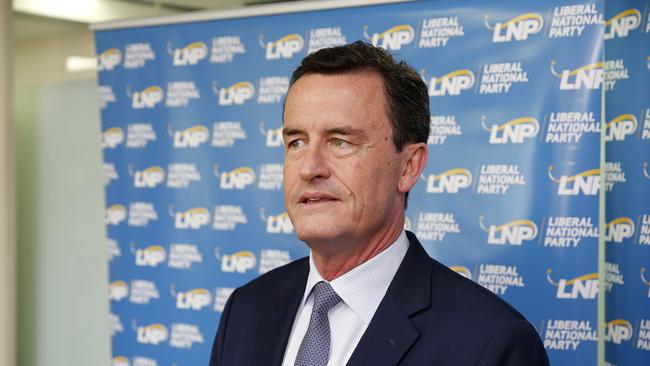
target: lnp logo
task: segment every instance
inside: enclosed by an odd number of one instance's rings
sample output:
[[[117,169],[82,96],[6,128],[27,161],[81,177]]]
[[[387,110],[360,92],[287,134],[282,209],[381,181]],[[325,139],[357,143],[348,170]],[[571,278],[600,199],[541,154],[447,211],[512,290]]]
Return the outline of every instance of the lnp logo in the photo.
[[[490,30],[493,30],[493,43],[509,42],[514,39],[516,41],[522,41],[527,40],[530,35],[539,33],[542,29],[544,24],[543,17],[537,13],[526,13],[513,18],[504,23],[497,22],[493,27],[488,24],[489,14],[485,15],[484,20],[485,27]]]
[[[473,72],[467,69],[460,69],[451,72],[439,77],[431,77],[429,84],[429,95],[431,96],[460,95],[462,91],[471,89],[474,84],[475,80]]]
[[[641,13],[636,9],[626,9],[605,22],[605,26],[606,30],[604,34],[604,39],[607,40],[615,38],[620,38],[627,37],[630,31],[637,29],[641,23]]]
[[[634,134],[636,130],[638,125],[636,117],[632,114],[624,114],[617,117],[611,121],[606,124],[605,137],[605,141],[621,141],[625,140],[626,136]]]
[[[177,66],[196,65],[200,61],[206,57],[208,53],[208,49],[206,44],[202,42],[193,42],[182,48],[173,49],[170,42],[167,46],[168,51],[173,57],[173,65]]]
[[[143,170],[138,170],[134,172],[132,165],[129,165],[129,173],[134,179],[133,183],[135,188],[155,188],[159,184],[164,181],[165,177],[165,173],[162,167],[158,166],[152,166]]]
[[[183,212],[173,212],[173,208],[170,204],[169,210],[170,216],[174,218],[175,222],[175,228],[180,229],[199,229],[209,223],[211,218],[210,212],[206,209],[202,207],[196,207]]]
[[[582,66],[574,70],[564,69],[560,75],[555,69],[556,60],[551,60],[551,73],[555,76],[561,78],[560,85],[560,90],[574,90],[587,89],[592,90],[601,88],[604,76],[603,62],[598,62]]]
[[[122,55],[121,51],[117,48],[112,48],[102,52],[102,53],[98,55],[98,71],[109,71],[114,69],[120,63],[122,59]]]
[[[262,35],[259,36],[259,43],[261,47],[266,49],[265,59],[269,60],[288,59],[292,57],[303,49],[304,43],[303,38],[298,34],[290,34],[281,38],[274,42],[269,42],[265,44],[263,40],[264,36]]]
[[[108,129],[102,133],[102,148],[114,148],[118,145],[124,142],[125,138],[124,132],[121,128],[117,127],[113,127]]]
[[[111,366],[130,366],[130,364],[129,359],[123,356],[115,356],[117,357],[113,357],[111,361]]]
[[[278,147],[283,146],[283,142],[282,127],[272,129],[268,129],[268,130],[264,128],[264,123],[262,120],[260,123],[260,133],[266,136],[266,147]]]
[[[453,266],[448,268],[450,268],[450,269],[466,278],[471,280],[472,278],[471,272],[467,267],[461,266]]]
[[[137,109],[141,109],[154,108],[158,103],[162,102],[164,97],[164,93],[162,88],[158,86],[151,86],[146,88],[139,92],[131,92],[130,87],[127,87],[127,94],[132,100],[132,108]]]
[[[620,217],[611,221],[606,224],[605,239],[606,241],[616,243],[622,243],[624,239],[630,238],[634,235],[635,227],[634,222],[630,218],[626,217]]]
[[[471,185],[472,179],[471,173],[467,169],[461,168],[456,168],[444,172],[438,175],[430,174],[426,180],[427,182],[427,186],[426,191],[429,193],[450,193],[454,194],[458,193],[460,189],[468,188]]]
[[[174,283],[171,286],[171,293],[176,299],[176,305],[178,309],[183,309],[200,310],[209,305],[212,301],[212,297],[210,292],[206,289],[202,288],[198,288],[191,290],[187,292],[176,292]]]
[[[484,130],[490,132],[489,144],[506,144],[510,142],[512,143],[519,144],[523,143],[526,138],[531,138],[536,136],[540,129],[539,123],[535,118],[529,117],[523,117],[514,119],[500,125],[496,124],[492,125],[489,129],[486,125],[486,116],[482,116],[481,120],[481,124]]]
[[[599,189],[600,183],[600,169],[595,169],[587,170],[572,176],[562,175],[559,180],[552,175],[553,166],[548,166],[548,176],[554,183],[558,183],[558,189],[557,193],[560,195],[577,195],[581,194],[586,195],[596,195]]]
[[[218,104],[223,106],[236,105],[243,105],[244,102],[252,98],[255,92],[255,88],[251,82],[245,81],[238,82],[226,88],[217,89],[217,84],[214,80],[212,87],[214,93],[218,95]]]
[[[108,225],[117,225],[126,219],[127,213],[125,206],[118,204],[114,204],[106,209],[105,223]]]
[[[284,212],[278,215],[265,215],[265,208],[260,208],[260,216],[262,220],[266,222],[266,232],[271,233],[280,233],[289,234],[293,233],[293,226],[287,212]]]
[[[157,345],[167,340],[168,336],[168,332],[167,328],[163,325],[157,323],[142,327],[143,326],[136,327],[135,320],[133,320],[133,327],[136,331],[138,343],[147,344]]]
[[[641,267],[640,272],[641,281],[647,286],[648,286],[648,298],[650,298],[650,281],[648,281],[645,277],[645,267]]]
[[[553,270],[549,269],[547,271],[547,281],[552,285],[557,287],[556,297],[559,299],[578,299],[579,297],[583,299],[595,299],[598,292],[598,273],[592,273],[583,275],[569,280],[561,279],[557,282],[553,281],[550,275]]]
[[[368,33],[368,26],[364,25],[364,35],[374,46],[383,48],[388,50],[395,51],[400,50],[403,46],[411,43],[414,39],[415,33],[413,27],[407,24],[395,26],[381,33],[373,33],[371,37]]]
[[[219,173],[217,166],[215,164],[214,171],[215,175],[220,179],[220,189],[234,189],[241,190],[252,184],[255,180],[255,172],[252,168],[248,167],[240,167],[233,170],[229,172]]]
[[[254,268],[256,264],[256,258],[254,254],[250,251],[240,251],[230,255],[220,255],[219,253],[215,253],[217,258],[221,260],[221,270],[224,272],[229,272],[244,273],[249,270]]]
[[[144,249],[135,249],[135,247],[132,243],[131,250],[135,257],[135,264],[138,266],[142,266],[155,267],[166,260],[166,250],[162,246],[158,245],[153,245],[148,247]]]
[[[176,148],[195,148],[199,146],[207,141],[209,137],[209,129],[202,125],[196,125],[185,129],[180,131],[173,131],[171,125],[168,125],[168,131],[170,135],[173,139],[173,146]]]
[[[112,282],[109,286],[109,300],[120,301],[128,296],[129,288],[128,284],[125,281],[120,280]]]
[[[606,323],[605,334],[605,341],[614,343],[615,344],[620,344],[625,341],[629,341],[632,337],[633,333],[633,328],[629,321],[622,319],[616,319]]]
[[[493,244],[502,245],[507,244],[519,246],[525,241],[533,240],[537,236],[538,230],[537,226],[533,221],[521,219],[519,220],[515,220],[499,226],[493,225],[486,227],[484,224],[484,217],[482,214],[479,218],[479,223],[482,230],[488,232],[487,244]]]

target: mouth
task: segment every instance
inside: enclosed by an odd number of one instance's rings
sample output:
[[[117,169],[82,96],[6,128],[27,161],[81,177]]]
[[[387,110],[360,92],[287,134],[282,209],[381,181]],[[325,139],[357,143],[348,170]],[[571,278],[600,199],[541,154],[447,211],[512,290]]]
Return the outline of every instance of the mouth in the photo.
[[[322,204],[340,201],[336,198],[327,194],[321,193],[317,193],[315,194],[305,194],[301,195],[298,201],[299,204],[309,206]]]

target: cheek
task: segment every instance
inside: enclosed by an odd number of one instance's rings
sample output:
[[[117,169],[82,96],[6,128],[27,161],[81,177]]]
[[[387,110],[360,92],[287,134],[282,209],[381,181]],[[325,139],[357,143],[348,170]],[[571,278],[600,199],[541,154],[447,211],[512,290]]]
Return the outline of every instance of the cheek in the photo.
[[[368,166],[358,159],[351,159],[337,162],[335,167],[332,169],[335,173],[340,183],[347,187],[350,192],[355,195],[359,195],[359,193],[364,191],[364,189],[368,189],[370,183],[368,180],[370,171],[368,170]]]
[[[299,164],[295,157],[291,156],[286,156],[286,154],[283,163],[283,174],[285,179],[289,179],[297,173],[297,171]]]
[[[399,165],[397,161],[385,157],[378,159],[372,170],[366,169],[365,175],[363,179],[366,188],[373,196],[377,200],[383,201],[391,198],[391,196],[396,194],[398,188],[400,172],[399,171]]]
[[[352,179],[350,179],[350,187],[358,200],[364,200],[363,204],[366,206],[371,205],[377,198],[377,194],[385,194],[386,188],[388,186],[385,175],[387,172],[380,169],[376,166],[372,167],[363,164],[359,164],[352,169],[349,174],[351,175]]]
[[[285,164],[283,167],[283,187],[285,199],[289,196],[291,189],[294,184],[295,179],[295,175],[290,165]]]

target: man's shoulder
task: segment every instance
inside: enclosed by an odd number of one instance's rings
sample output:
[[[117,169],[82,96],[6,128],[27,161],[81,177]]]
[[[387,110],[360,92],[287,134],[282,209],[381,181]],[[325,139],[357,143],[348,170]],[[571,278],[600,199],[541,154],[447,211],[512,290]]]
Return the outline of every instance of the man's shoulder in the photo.
[[[407,266],[412,268],[404,268],[409,274],[401,278],[399,283],[403,285],[408,282],[416,281],[421,284],[411,289],[415,291],[428,291],[430,296],[429,301],[432,314],[438,314],[443,317],[469,319],[475,321],[484,318],[487,322],[505,320],[526,320],[516,309],[494,293],[468,278],[458,273],[431,257],[424,249],[413,233],[407,232],[412,247],[409,250],[411,254],[407,253],[408,261]],[[422,275],[431,277],[426,280],[422,280]]]
[[[457,273],[443,264],[427,256],[426,260],[432,271],[427,271],[430,276],[430,297],[429,306],[424,310],[413,314],[411,319],[419,331],[422,341],[417,351],[413,352],[419,364],[431,354],[435,354],[437,360],[445,364],[484,364],[526,364],[515,360],[523,349],[527,353],[521,360],[540,359],[540,365],[548,365],[542,344],[535,328],[522,314],[500,297],[472,280]],[[511,361],[497,361],[506,356],[511,357]],[[462,353],[457,352],[462,344]]]

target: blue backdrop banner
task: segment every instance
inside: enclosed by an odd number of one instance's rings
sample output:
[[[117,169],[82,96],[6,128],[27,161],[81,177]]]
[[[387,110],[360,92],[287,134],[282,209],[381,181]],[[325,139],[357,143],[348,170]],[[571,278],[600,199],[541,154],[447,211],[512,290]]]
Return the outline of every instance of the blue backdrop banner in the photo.
[[[604,136],[606,144],[604,171],[606,186],[606,212],[604,233],[606,244],[605,281],[607,305],[604,322],[606,347],[606,360],[613,365],[650,365],[650,273],[646,274],[646,268],[650,269],[650,159],[650,97],[648,93],[650,82],[650,42],[649,3],[644,1],[607,2],[605,30],[605,76],[606,110]]]

